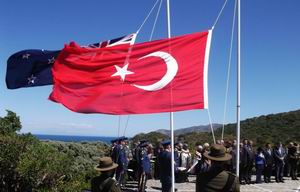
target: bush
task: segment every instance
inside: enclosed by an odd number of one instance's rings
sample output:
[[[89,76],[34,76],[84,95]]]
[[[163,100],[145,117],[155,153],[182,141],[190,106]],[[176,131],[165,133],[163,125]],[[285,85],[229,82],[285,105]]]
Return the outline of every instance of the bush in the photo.
[[[14,113],[9,110],[6,117],[0,117],[0,191],[3,192],[20,191],[24,192],[28,191],[53,192],[51,191],[64,192],[79,192],[90,187],[90,179],[93,178],[97,174],[93,167],[97,164],[97,158],[107,154],[109,150],[108,146],[102,143],[97,142],[87,143],[73,143],[49,141],[47,142],[38,140],[37,138],[30,134],[17,134],[16,131],[20,131],[21,127],[21,123],[19,117]]]

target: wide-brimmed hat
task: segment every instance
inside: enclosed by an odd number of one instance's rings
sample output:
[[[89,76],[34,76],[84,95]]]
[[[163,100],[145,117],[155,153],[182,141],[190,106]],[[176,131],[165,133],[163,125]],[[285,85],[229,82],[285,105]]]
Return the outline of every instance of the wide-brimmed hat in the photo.
[[[226,150],[224,146],[222,145],[217,144],[213,144],[211,147],[209,152],[205,152],[204,155],[207,158],[211,160],[218,161],[227,161],[231,159],[233,157],[230,154],[226,153]]]
[[[96,168],[95,166],[95,170],[100,171],[108,171],[116,168],[117,166],[118,168],[118,164],[114,163],[110,157],[103,157],[99,159],[99,164]]]

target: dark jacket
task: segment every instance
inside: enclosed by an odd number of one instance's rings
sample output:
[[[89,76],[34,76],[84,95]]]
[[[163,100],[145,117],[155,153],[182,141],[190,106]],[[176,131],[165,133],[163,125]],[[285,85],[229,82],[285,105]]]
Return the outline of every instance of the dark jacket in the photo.
[[[171,171],[171,153],[172,152],[164,151],[160,153],[159,157],[160,173],[160,181],[163,182],[170,183],[172,182]]]
[[[197,177],[196,186],[196,192],[219,192],[223,191],[230,192],[239,192],[240,190],[239,182],[237,177],[233,174],[222,169],[217,167],[211,167],[211,168],[208,172],[202,173]],[[228,188],[226,190],[224,189],[227,184],[228,181]],[[230,179],[231,182],[229,182]]]
[[[120,186],[116,184],[118,183],[113,179],[104,174],[101,175],[96,177],[91,180],[91,191],[94,192],[121,192]]]
[[[122,170],[127,167],[125,166],[128,164],[126,155],[125,151],[122,147],[121,145],[116,145],[113,150],[112,155],[112,157],[111,157],[113,161],[114,162],[118,164],[118,168],[116,169],[121,170]]]
[[[297,148],[295,146],[291,146],[293,147],[288,148],[288,158],[290,162],[297,161]]]
[[[266,165],[272,165],[274,161],[273,154],[273,152],[271,148],[269,153],[267,148],[264,152],[265,159]]]
[[[284,148],[282,147],[278,148],[277,146],[274,151],[274,156],[275,164],[284,164],[284,159],[286,156],[286,152]]]

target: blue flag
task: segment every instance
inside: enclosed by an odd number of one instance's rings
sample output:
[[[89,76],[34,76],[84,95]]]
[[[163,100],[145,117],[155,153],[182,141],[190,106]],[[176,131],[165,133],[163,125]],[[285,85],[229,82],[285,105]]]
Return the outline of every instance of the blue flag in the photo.
[[[51,70],[56,58],[61,50],[55,51],[39,50],[33,49],[31,50],[24,50],[16,53],[10,56],[7,62],[6,83],[8,89],[15,89],[23,87],[31,87],[38,86],[49,85],[53,84],[52,76],[52,72]]]

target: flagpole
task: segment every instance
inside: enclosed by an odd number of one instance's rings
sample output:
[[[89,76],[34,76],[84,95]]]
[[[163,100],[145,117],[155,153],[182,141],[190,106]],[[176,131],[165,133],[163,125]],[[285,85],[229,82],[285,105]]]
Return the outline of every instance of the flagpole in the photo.
[[[175,169],[174,162],[175,164],[174,153],[174,125],[173,116],[173,112],[170,112],[170,123],[171,141],[171,167],[172,185],[172,192],[175,192]],[[167,18],[168,34],[168,38],[172,37],[171,36],[170,16],[170,4],[169,0],[167,0]],[[172,87],[171,88],[171,105],[173,105],[173,103]]]
[[[241,14],[240,9],[240,0],[237,0],[237,14],[238,12],[237,19],[237,59],[237,123],[236,132],[237,136],[236,157],[236,175],[239,176],[240,166],[239,168],[240,154],[240,59],[241,61],[240,52],[240,18]]]

